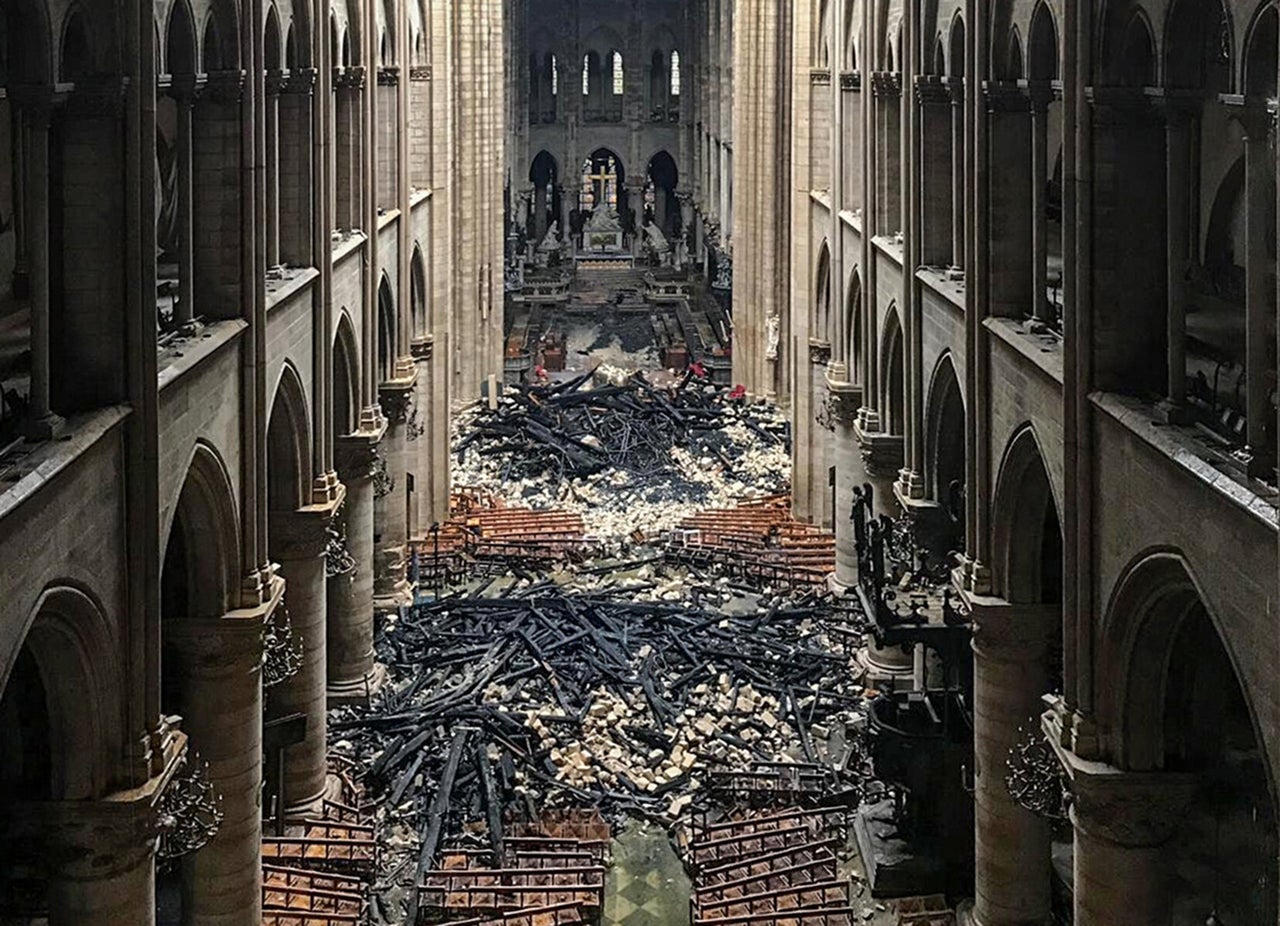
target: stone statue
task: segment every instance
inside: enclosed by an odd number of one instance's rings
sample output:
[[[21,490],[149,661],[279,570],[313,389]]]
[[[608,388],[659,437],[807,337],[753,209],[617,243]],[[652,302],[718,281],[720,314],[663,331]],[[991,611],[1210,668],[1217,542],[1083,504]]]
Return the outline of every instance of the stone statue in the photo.
[[[619,216],[615,211],[605,206],[600,206],[593,210],[586,225],[586,231],[592,233],[599,233],[610,234],[619,233],[623,231]]]

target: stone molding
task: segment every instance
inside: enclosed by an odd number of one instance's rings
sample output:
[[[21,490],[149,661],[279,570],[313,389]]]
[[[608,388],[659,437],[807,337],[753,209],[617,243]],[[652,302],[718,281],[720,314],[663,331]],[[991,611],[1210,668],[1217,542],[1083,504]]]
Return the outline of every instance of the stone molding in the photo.
[[[418,362],[428,362],[433,359],[434,349],[434,336],[430,334],[424,336],[413,338],[410,344],[410,353],[413,359]]]
[[[318,71],[314,68],[296,68],[289,71],[281,92],[286,94],[303,95],[311,95],[314,91],[318,78]]]
[[[973,628],[973,647],[976,655],[995,661],[1010,663],[1031,662],[1042,658],[1048,651],[1061,620],[1061,610],[1059,606],[1013,604],[1003,599],[973,594],[962,587],[960,591],[961,598],[970,611]]]
[[[831,84],[831,73],[829,69],[823,68],[812,68],[810,71],[810,82],[812,86],[823,87],[829,87]]]
[[[328,529],[345,500],[346,487],[339,481],[332,498],[322,504],[314,505],[289,512],[273,512],[270,516],[272,546],[280,560],[289,561],[316,559],[324,555],[329,539]]]
[[[377,459],[377,449],[386,431],[386,422],[384,418],[376,430],[362,430],[349,435],[339,437],[335,442],[335,462],[339,475],[343,482],[348,484],[352,482],[373,477]]]
[[[920,75],[915,78],[914,87],[914,93],[917,103],[924,107],[949,105],[952,101],[953,92],[947,83],[947,78],[931,75]]]
[[[822,339],[810,339],[809,344],[809,357],[811,363],[825,367],[830,362],[832,353],[832,346],[830,342]]]
[[[1070,817],[1077,828],[1091,837],[1126,848],[1157,848],[1169,842],[1182,824],[1185,810],[1194,798],[1197,785],[1195,776],[1170,773],[1145,773],[1125,772],[1105,764],[1078,759],[1072,753],[1059,751],[1067,757],[1066,768],[1072,783],[1073,800]]]
[[[243,97],[246,80],[246,72],[242,70],[222,70],[208,73],[205,85],[201,95],[201,99],[221,103],[240,103]]]
[[[866,431],[861,421],[855,419],[853,427],[868,475],[875,477],[884,477],[897,476],[901,469],[904,461],[905,441],[903,436],[887,434],[881,431]]]
[[[409,78],[411,82],[426,82],[432,80],[432,67],[429,65],[419,65],[409,67]]]
[[[334,68],[332,83],[335,90],[359,90],[364,88],[366,73],[364,66],[350,66],[345,68],[339,67]]]
[[[883,71],[871,73],[873,94],[878,98],[887,98],[900,97],[902,93],[902,76],[900,72],[890,72]]]
[[[180,768],[188,747],[186,734],[175,731],[164,757],[160,772],[139,787],[115,793],[96,800],[31,802],[10,807],[0,822],[3,832],[0,844],[39,846],[52,874],[60,878],[86,882],[107,880],[137,869],[155,853],[160,823],[158,813],[161,797]]]

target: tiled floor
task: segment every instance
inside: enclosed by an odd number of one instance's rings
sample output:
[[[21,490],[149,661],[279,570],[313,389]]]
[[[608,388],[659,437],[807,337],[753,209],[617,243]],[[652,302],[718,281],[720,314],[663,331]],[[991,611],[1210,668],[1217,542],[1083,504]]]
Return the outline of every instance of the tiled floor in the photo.
[[[605,896],[602,926],[688,926],[691,885],[665,831],[650,824],[632,822],[615,838],[612,848],[612,866],[606,877]]]

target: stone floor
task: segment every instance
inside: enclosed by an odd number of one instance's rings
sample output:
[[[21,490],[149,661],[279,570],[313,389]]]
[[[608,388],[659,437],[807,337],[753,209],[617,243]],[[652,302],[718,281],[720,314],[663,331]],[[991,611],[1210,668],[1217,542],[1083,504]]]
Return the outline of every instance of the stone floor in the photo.
[[[612,865],[606,877],[604,908],[601,926],[687,926],[690,921],[691,884],[666,832],[648,822],[633,822],[617,834],[612,845]]]

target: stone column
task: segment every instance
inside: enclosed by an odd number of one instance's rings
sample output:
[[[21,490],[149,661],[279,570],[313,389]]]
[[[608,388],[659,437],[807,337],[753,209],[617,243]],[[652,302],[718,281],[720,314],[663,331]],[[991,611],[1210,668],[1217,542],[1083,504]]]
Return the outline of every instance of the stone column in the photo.
[[[397,364],[396,379],[380,388],[380,403],[387,417],[387,428],[380,446],[386,469],[387,482],[380,487],[375,484],[375,554],[374,605],[377,610],[390,611],[412,603],[412,593],[407,578],[408,502],[407,418],[416,381],[417,370],[409,358],[407,368],[402,373],[401,360]]]
[[[194,164],[193,143],[194,85],[189,91],[185,89],[175,94],[177,113],[177,217],[179,246],[178,255],[179,299],[174,318],[176,324],[181,325],[191,321],[194,316],[195,267],[194,260]]]
[[[264,603],[255,608],[232,612],[217,619],[184,618],[171,621],[164,627],[177,661],[185,729],[209,766],[209,778],[223,799],[224,818],[218,834],[208,845],[182,862],[183,909],[192,926],[258,926],[261,922],[261,814],[263,693],[262,674],[264,626],[282,599],[284,582],[273,580]]]
[[[30,337],[31,367],[28,416],[25,433],[31,440],[50,440],[60,431],[62,421],[51,409],[50,326],[50,207],[49,132],[52,113],[51,104],[42,101],[23,107],[26,126],[27,175],[25,181],[31,298],[30,315]]]
[[[964,205],[966,184],[965,169],[965,132],[964,81],[953,78],[950,82],[951,98],[951,130],[952,136],[951,153],[952,235],[953,245],[952,268],[963,271],[965,265],[965,225],[966,219]]]
[[[1033,302],[1031,308],[1036,319],[1047,324],[1056,323],[1056,312],[1049,303],[1047,296],[1048,225],[1047,200],[1048,170],[1048,109],[1053,91],[1047,87],[1038,87],[1031,93],[1031,141],[1032,275],[1031,282]]]
[[[330,705],[366,700],[376,684],[373,644],[374,626],[374,497],[373,474],[375,449],[382,435],[380,431],[375,438],[359,434],[338,439],[336,461],[340,478],[347,488],[346,502],[338,517],[338,529],[345,537],[346,550],[354,561],[353,568],[329,577],[327,608],[327,630],[328,700]]]
[[[833,423],[823,412],[827,397],[827,367],[831,360],[832,348],[822,332],[815,332],[808,343],[806,381],[797,384],[797,400],[802,389],[806,393],[810,404],[804,411],[806,418],[803,429],[797,428],[797,433],[803,433],[807,451],[805,505],[804,516],[814,524],[834,529],[830,504],[829,469],[832,465]],[[801,414],[800,405],[797,401],[797,415]]]
[[[970,600],[974,626],[974,767],[975,831],[975,894],[973,921],[981,926],[1017,926],[1046,922],[1050,911],[1051,853],[1049,823],[1015,804],[1006,785],[1007,760],[1022,727],[1038,729],[1041,701],[1048,685],[1048,655],[1050,643],[1061,622],[1058,606],[1016,606],[992,599]]]
[[[3,812],[0,856],[26,866],[28,862],[48,872],[48,926],[152,926],[155,922],[155,860],[158,834],[156,812],[161,793],[169,784],[187,738],[179,734],[160,747],[156,760],[157,773],[141,786],[93,800],[26,803],[7,806]]]
[[[1171,107],[1166,113],[1167,199],[1168,204],[1166,232],[1167,248],[1166,266],[1167,276],[1167,392],[1162,410],[1170,422],[1180,422],[1185,416],[1186,384],[1186,356],[1185,352],[1186,322],[1187,273],[1190,265],[1191,180],[1190,113]]]
[[[297,673],[271,689],[267,698],[268,720],[299,713],[307,716],[304,742],[286,748],[284,759],[285,815],[299,818],[318,808],[326,787],[327,772],[326,751],[327,611],[326,552],[331,522],[345,497],[345,488],[339,483],[333,501],[287,513],[272,513],[269,526],[269,549],[287,586],[286,603],[293,632],[302,645],[302,663]],[[274,767],[268,767],[268,774],[275,775]]]
[[[1246,277],[1246,412],[1248,441],[1253,453],[1251,474],[1260,476],[1269,471],[1274,462],[1276,448],[1267,444],[1270,405],[1268,399],[1270,366],[1267,359],[1272,343],[1269,330],[1276,318],[1269,278],[1276,270],[1276,261],[1269,257],[1267,218],[1270,207],[1267,199],[1275,173],[1275,154],[1268,151],[1269,114],[1264,110],[1250,113],[1244,120],[1247,136],[1245,141]]]
[[[267,268],[271,268],[280,265],[280,95],[284,87],[285,74],[277,71],[268,73],[266,83],[267,95],[264,108],[265,122],[266,167],[265,172],[266,193],[265,210],[266,215],[265,240]]]
[[[1172,910],[1174,870],[1170,864],[1168,845],[1183,820],[1183,813],[1194,796],[1194,780],[1189,776],[1164,773],[1126,773],[1098,763],[1073,760],[1072,783],[1074,799],[1070,817],[1074,825],[1074,926],[1114,926],[1119,915],[1127,926],[1168,926]]]
[[[862,389],[850,383],[841,383],[828,380],[826,385],[832,400],[833,454],[836,477],[834,489],[834,527],[836,551],[836,565],[834,580],[838,589],[850,589],[856,585],[858,576],[857,556],[851,511],[853,491],[863,473],[861,454],[855,426],[858,410],[863,398]],[[815,489],[815,495],[824,496]]]

